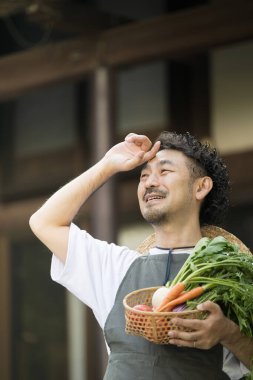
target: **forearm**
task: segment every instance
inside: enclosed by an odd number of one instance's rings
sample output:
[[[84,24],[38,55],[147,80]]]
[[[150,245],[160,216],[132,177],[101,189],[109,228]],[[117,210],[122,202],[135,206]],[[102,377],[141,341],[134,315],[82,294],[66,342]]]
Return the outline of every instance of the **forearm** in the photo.
[[[114,173],[106,158],[104,158],[87,171],[71,181],[60,189],[49,198],[40,209],[33,214],[30,219],[30,226],[35,235],[40,239],[42,243],[64,263],[66,259],[69,235],[70,224],[82,205],[86,202],[90,195],[96,190],[114,174]]]
[[[238,360],[242,362],[249,370],[251,366],[251,362],[253,358],[253,339],[244,335],[240,331],[239,326],[232,321],[228,320],[228,326],[227,330],[228,332],[224,338],[220,343],[236,356]]]
[[[114,173],[107,161],[105,157],[102,160],[85,172],[71,181],[61,188],[48,199],[37,212],[34,213],[31,218],[30,223],[35,229],[37,225],[45,225],[68,226],[78,212],[80,208],[87,200],[93,192],[97,190],[100,186],[110,178]]]

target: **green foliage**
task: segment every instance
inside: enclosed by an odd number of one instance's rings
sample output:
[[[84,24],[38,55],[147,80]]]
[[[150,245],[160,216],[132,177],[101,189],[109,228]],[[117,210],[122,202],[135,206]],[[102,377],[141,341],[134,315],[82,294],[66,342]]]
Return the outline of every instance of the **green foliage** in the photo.
[[[194,309],[200,303],[210,300],[219,304],[225,315],[239,325],[241,331],[246,335],[252,337],[253,335],[253,256],[247,253],[240,252],[238,246],[231,243],[222,236],[219,236],[213,239],[203,238],[198,242],[193,251],[173,281],[169,282],[168,286],[174,285],[178,282],[185,282],[187,291],[197,286],[204,286],[205,292],[199,297],[193,300],[187,302],[187,308]]]
[[[175,278],[166,285],[170,286],[180,282],[184,282],[186,286],[186,291],[198,286],[202,286],[206,289],[202,295],[195,299],[187,302],[187,309],[195,309],[197,305],[208,300],[218,303],[221,307],[225,315],[239,325],[241,332],[247,336],[253,337],[253,256],[248,253],[239,251],[239,247],[231,243],[221,236],[219,236],[213,239],[201,238]],[[253,364],[251,364],[251,371],[245,380],[253,380]]]

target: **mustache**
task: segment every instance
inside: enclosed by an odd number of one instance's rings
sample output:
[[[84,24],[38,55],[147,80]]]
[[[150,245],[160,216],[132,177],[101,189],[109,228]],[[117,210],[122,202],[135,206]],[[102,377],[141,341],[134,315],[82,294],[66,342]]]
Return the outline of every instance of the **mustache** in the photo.
[[[152,194],[163,197],[166,197],[167,193],[167,192],[160,190],[159,190],[152,188],[147,188],[144,194],[143,198],[144,200],[146,196],[150,194]]]

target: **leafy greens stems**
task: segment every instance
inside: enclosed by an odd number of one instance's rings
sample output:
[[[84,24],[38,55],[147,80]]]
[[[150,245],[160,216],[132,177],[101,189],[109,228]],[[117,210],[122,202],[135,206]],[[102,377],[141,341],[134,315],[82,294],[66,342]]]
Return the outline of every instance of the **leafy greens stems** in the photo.
[[[203,238],[198,242],[193,251],[189,256],[175,278],[167,283],[166,286],[171,287],[178,283],[184,283],[186,292],[200,286],[205,290],[199,297],[187,301],[187,309],[194,309],[198,304],[208,300],[218,303],[227,317],[231,319],[239,325],[241,331],[246,335],[252,337],[253,335],[253,256],[248,253],[240,252],[238,246],[228,241],[222,235],[212,239],[207,238]]]

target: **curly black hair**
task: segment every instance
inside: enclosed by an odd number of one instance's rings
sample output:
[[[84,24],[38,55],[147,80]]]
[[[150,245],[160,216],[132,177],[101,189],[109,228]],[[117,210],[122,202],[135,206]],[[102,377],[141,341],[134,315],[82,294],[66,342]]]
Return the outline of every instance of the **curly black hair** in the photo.
[[[200,225],[211,224],[220,225],[224,219],[229,207],[230,180],[226,165],[218,154],[217,150],[206,143],[203,144],[188,132],[181,134],[174,132],[163,131],[155,141],[161,141],[160,150],[167,149],[172,149],[180,151],[186,156],[191,159],[189,167],[191,171],[192,178],[195,178],[207,175],[211,177],[213,181],[213,187],[206,197],[202,205],[200,212]]]

